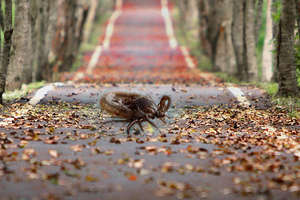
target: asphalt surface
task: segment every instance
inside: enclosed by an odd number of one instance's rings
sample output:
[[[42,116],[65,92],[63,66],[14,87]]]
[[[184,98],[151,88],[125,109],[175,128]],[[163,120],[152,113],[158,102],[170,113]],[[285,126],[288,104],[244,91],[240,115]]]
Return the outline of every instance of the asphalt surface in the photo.
[[[212,123],[216,120],[220,120],[217,113],[210,123],[196,119],[200,112],[206,113],[211,107],[225,107],[232,108],[236,112],[235,106],[239,103],[226,88],[205,88],[194,86],[150,85],[124,85],[100,87],[88,85],[76,86],[57,86],[35,105],[21,104],[17,106],[17,111],[6,114],[7,118],[1,118],[0,129],[2,147],[5,147],[5,164],[2,163],[0,172],[0,199],[96,199],[143,199],[147,200],[156,199],[250,199],[298,199],[297,193],[268,185],[270,180],[277,176],[277,172],[256,172],[249,167],[249,171],[229,171],[227,167],[219,166],[216,162],[221,159],[231,156],[242,159],[240,163],[232,164],[243,167],[243,160],[253,152],[261,152],[253,155],[271,156],[269,152],[264,152],[263,146],[244,143],[242,141],[254,134],[238,129],[230,134],[233,125],[229,122],[219,126]],[[163,124],[157,120],[153,120],[160,130],[153,129],[147,123],[143,124],[146,132],[142,133],[135,126],[129,136],[125,133],[126,127],[125,123],[110,122],[111,116],[100,109],[97,105],[97,100],[108,91],[123,91],[138,92],[152,97],[156,103],[162,94],[170,95],[173,101],[172,105],[168,112],[167,124]],[[286,165],[281,169],[282,173],[293,173],[287,169],[297,169],[292,152],[281,151],[269,158],[273,162],[282,162]],[[232,146],[222,146],[220,142],[231,137],[233,133],[238,137]],[[254,100],[252,105],[248,107],[238,107],[239,112],[256,111]],[[255,89],[243,88],[244,93],[259,95]],[[254,123],[249,121],[248,128],[250,130]],[[225,129],[217,134],[214,130]],[[263,136],[260,141],[268,140]],[[295,134],[299,133],[297,128]]]
[[[177,84],[106,84],[100,85],[92,84],[81,84],[77,85],[58,83],[53,85],[49,91],[48,89],[46,94],[40,92],[43,88],[31,95],[31,99],[35,94],[38,100],[33,102],[35,104],[40,103],[45,104],[51,102],[72,102],[86,104],[93,104],[97,105],[99,100],[103,94],[110,92],[123,92],[136,93],[148,96],[158,103],[160,99],[163,95],[171,96],[173,108],[185,108],[195,106],[223,105],[238,104],[240,103],[235,94],[226,87],[201,86],[196,84],[187,85]],[[236,88],[242,92],[242,96],[246,98],[253,107],[262,108],[269,105],[268,102],[267,96],[264,91],[254,87],[241,87]]]

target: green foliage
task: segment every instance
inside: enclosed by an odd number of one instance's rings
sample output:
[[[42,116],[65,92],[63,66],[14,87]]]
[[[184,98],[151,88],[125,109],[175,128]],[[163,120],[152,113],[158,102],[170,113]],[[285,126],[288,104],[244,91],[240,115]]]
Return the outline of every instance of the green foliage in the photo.
[[[273,5],[273,10],[272,15],[273,21],[279,23],[281,14],[282,6],[281,2],[282,1],[278,0],[274,2]]]
[[[281,98],[273,98],[272,101],[274,103],[277,105],[285,108],[288,109],[290,117],[294,117],[298,119],[300,119],[300,98],[288,97],[282,98],[284,97],[279,97]]]
[[[273,97],[275,97],[278,91],[278,83],[259,83],[257,86],[264,89],[267,93],[269,95]]]
[[[31,83],[27,85],[24,84],[20,90],[10,91],[4,93],[3,96],[4,101],[12,101],[16,99],[18,99],[22,97],[27,95],[29,93],[36,89],[40,88],[45,85],[45,82],[43,81],[41,82],[37,82]]]
[[[226,82],[227,83],[233,83],[240,84],[240,81],[234,76],[232,76],[226,73],[222,72],[216,72],[215,75]]]
[[[258,83],[257,86],[265,90],[270,97],[271,97],[272,103],[280,107],[282,107],[288,110],[289,112],[290,117],[300,118],[300,111],[299,113],[300,107],[300,98],[292,97],[281,97],[277,96],[277,93],[279,88],[278,83]]]

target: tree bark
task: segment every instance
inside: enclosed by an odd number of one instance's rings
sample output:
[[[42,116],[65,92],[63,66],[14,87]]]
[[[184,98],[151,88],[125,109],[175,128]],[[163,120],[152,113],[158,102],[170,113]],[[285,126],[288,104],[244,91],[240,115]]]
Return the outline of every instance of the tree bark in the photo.
[[[57,27],[55,35],[54,51],[55,59],[49,67],[48,74],[52,74],[58,72],[64,72],[70,70],[76,57],[78,51],[82,40],[83,34],[83,29],[89,12],[87,4],[83,1],[82,4],[77,3],[80,1],[71,1],[61,0],[60,3],[58,13],[58,20]]]
[[[32,38],[36,41],[34,45],[35,45],[34,49],[36,49],[35,52],[34,57],[35,57],[33,65],[34,67],[34,71],[33,76],[35,81],[40,81],[44,79],[43,73],[46,71],[48,62],[48,53],[51,46],[46,46],[46,42],[47,36],[50,36],[47,34],[49,23],[50,0],[45,0],[41,1],[35,0],[36,2],[36,8],[38,11],[37,18],[33,19],[32,23],[35,25],[35,38]]]
[[[244,0],[233,0],[233,11],[232,32],[232,40],[234,48],[235,55],[237,67],[237,77],[241,80],[246,80],[246,69],[247,71],[244,61],[244,34],[245,30],[244,29]]]
[[[4,28],[3,19],[3,12],[0,12],[0,34],[3,32]],[[0,36],[0,68],[1,70],[2,62],[2,39],[1,34]],[[0,11],[2,11],[2,0],[0,0]]]
[[[257,68],[256,49],[255,26],[255,11],[254,4],[255,0],[246,0],[245,3],[246,3],[245,8],[246,15],[244,23],[245,29],[245,35],[244,39],[245,53],[246,60],[247,72],[248,78],[247,76],[247,81],[257,81],[258,77],[257,78],[258,72]]]
[[[255,13],[254,9],[255,5],[255,0],[234,0],[233,9],[232,35],[232,39],[235,52],[236,61],[238,70],[238,75],[237,73],[238,78],[242,81],[257,81],[257,67],[256,50],[255,27]]]
[[[5,84],[6,80],[5,79],[6,75],[4,67],[2,64],[3,57],[2,46],[2,39],[1,34],[0,36],[0,104],[2,104],[3,103],[2,96],[5,90]],[[0,15],[0,34],[4,31],[4,24],[2,8],[2,0],[0,0],[0,12],[1,10]]]
[[[257,5],[255,5],[255,13],[256,11],[255,18],[255,33],[254,33],[255,35],[256,43],[258,43],[259,37],[259,33],[262,23],[262,18],[263,10],[264,0],[257,0],[253,2]]]
[[[29,0],[16,0],[15,29],[13,37],[13,43],[14,51],[8,71],[7,80],[7,89],[10,90],[19,89],[23,83],[28,83],[32,82],[32,67],[31,63],[32,59],[32,52],[31,31],[30,10]]]
[[[5,15],[3,18],[4,20],[3,25],[4,39],[3,44],[2,57],[0,65],[0,101],[1,105],[3,103],[2,96],[5,90],[6,84],[6,80],[7,70],[9,65],[11,52],[11,46],[13,30],[12,19],[12,1],[10,0],[5,0]],[[1,44],[0,47],[1,49]]]
[[[300,0],[295,0],[296,6],[296,14],[297,20],[298,34],[300,34]]]
[[[277,52],[279,54],[277,55],[278,59],[277,63],[279,79],[279,88],[278,95],[283,96],[295,96],[299,95],[299,89],[297,85],[296,70],[295,58],[294,41],[295,22],[296,18],[295,7],[296,9],[295,1],[286,0],[282,0],[282,11],[280,19],[279,28]]]
[[[272,16],[272,0],[267,0],[267,4],[266,23],[266,33],[264,43],[262,59],[262,81],[266,82],[270,82],[272,80],[273,74],[272,64],[273,56],[272,52],[274,47],[273,44],[272,37],[273,39],[273,32],[272,23],[273,25]]]
[[[86,42],[89,40],[91,31],[93,26],[93,23],[96,17],[97,9],[98,11],[99,1],[97,0],[91,0],[90,5],[90,11],[87,17],[86,24],[84,30],[83,37],[83,41]]]
[[[233,2],[231,1],[223,1],[222,5],[219,10],[221,23],[220,24],[220,32],[218,41],[217,45],[217,49],[215,61],[216,67],[217,65],[220,70],[220,71],[233,75],[236,73],[236,63],[234,57],[234,52],[232,40],[232,16]]]
[[[211,55],[212,69],[214,71],[220,71],[220,70],[219,66],[216,65],[217,49],[218,51],[217,46],[219,39],[220,35],[221,25],[220,13],[218,9],[219,8],[221,7],[222,1],[218,0],[211,0],[209,4],[208,27],[207,25],[206,37],[207,37],[210,44],[211,51]]]
[[[229,58],[234,54],[233,49],[231,35],[232,8],[232,1],[215,0],[207,1],[203,0],[198,3],[199,11],[200,32],[200,36],[201,44],[202,48],[211,61],[213,71],[224,71],[228,72],[233,73],[235,66],[235,61]]]
[[[205,0],[199,0],[198,4],[199,16],[199,21],[198,19],[199,25],[199,36],[202,49],[203,53],[210,58],[211,58],[211,50],[209,42],[207,37],[206,36],[206,31],[208,27],[209,19],[208,12],[209,14],[209,10],[208,2]]]
[[[30,15],[31,29],[32,53],[32,60],[31,64],[33,69],[32,73],[33,79],[33,81],[37,81],[37,77],[36,79],[37,74],[37,70],[36,68],[38,60],[37,57],[37,52],[39,52],[37,49],[37,43],[38,45],[37,38],[38,34],[37,27],[37,23],[39,15],[39,1],[37,0],[30,0],[30,11],[31,9]]]
[[[276,41],[276,51],[273,52],[273,58],[274,74],[272,80],[272,81],[277,82],[278,82],[279,77],[278,76],[278,63],[277,65],[278,57],[278,51],[277,53],[278,44],[277,42],[279,30],[279,22],[280,20],[275,17],[279,11],[279,6],[280,0],[272,0],[272,9],[273,21],[272,26],[273,36],[273,40]]]
[[[4,30],[4,22],[3,13],[4,12],[0,12],[0,29],[1,31]],[[0,2],[0,10],[2,11],[2,0]]]

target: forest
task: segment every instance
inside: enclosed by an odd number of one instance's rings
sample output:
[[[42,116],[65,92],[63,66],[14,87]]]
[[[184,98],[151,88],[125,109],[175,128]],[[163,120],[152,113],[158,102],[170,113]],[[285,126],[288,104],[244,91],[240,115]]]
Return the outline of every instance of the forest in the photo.
[[[58,80],[58,73],[65,72],[71,70],[77,58],[82,43],[87,43],[90,39],[90,35],[95,22],[112,11],[114,2],[109,0],[77,0],[73,1],[65,0],[48,0],[44,1],[34,0],[0,0],[1,39],[1,70],[0,74],[1,78],[1,92],[1,96],[5,90],[10,90],[20,89],[23,84],[45,80],[46,81],[53,81]]]
[[[275,82],[279,83],[279,94],[285,96],[294,95],[298,95],[297,84],[297,79],[299,84],[299,24],[299,1],[255,0],[245,1],[222,1],[216,0],[208,1],[184,0],[182,1],[178,0],[180,20],[184,27],[182,35],[195,43],[192,48],[196,48],[210,60],[211,70],[233,75],[241,81],[252,82],[262,81],[263,82]],[[198,54],[200,59],[202,56]],[[195,35],[198,40],[195,40]]]

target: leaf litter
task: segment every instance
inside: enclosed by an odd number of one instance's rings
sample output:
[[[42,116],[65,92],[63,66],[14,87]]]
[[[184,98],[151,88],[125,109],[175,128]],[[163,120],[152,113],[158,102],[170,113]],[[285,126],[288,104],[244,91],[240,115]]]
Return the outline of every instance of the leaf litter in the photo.
[[[258,110],[252,107],[246,108],[235,106],[224,107],[218,106],[189,108],[184,110],[174,118],[169,120],[168,125],[160,127],[163,132],[159,133],[148,127],[145,134],[127,136],[124,132],[124,124],[106,124],[103,113],[92,106],[61,103],[56,105],[38,105],[34,107],[24,104],[13,104],[3,108],[0,117],[0,178],[3,184],[7,182],[29,183],[33,180],[38,180],[45,183],[46,188],[56,184],[65,194],[73,195],[81,192],[83,185],[86,191],[99,192],[104,188],[93,188],[92,183],[104,184],[109,180],[122,180],[106,186],[107,192],[123,192],[128,181],[138,184],[151,185],[156,188],[152,195],[159,197],[170,196],[178,199],[195,198],[199,196],[203,198],[212,197],[217,194],[222,195],[236,195],[236,199],[241,196],[252,197],[256,195],[261,195],[265,198],[272,196],[279,191],[290,199],[297,199],[300,194],[300,120],[289,116],[287,110],[277,107],[272,107],[266,110]],[[51,196],[46,189],[37,196]],[[219,186],[214,186],[214,181],[221,182]],[[77,187],[68,187],[69,183]]]

